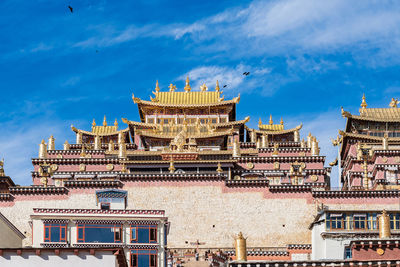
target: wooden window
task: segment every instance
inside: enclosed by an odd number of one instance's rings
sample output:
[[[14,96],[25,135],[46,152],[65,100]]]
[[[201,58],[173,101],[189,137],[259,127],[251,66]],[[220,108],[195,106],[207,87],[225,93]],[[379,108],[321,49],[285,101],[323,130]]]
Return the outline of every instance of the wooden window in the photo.
[[[151,227],[149,233],[149,238],[150,242],[157,242],[157,228],[153,227]]]
[[[130,230],[131,236],[131,244],[133,241],[137,241],[137,227],[135,227],[131,226],[131,232]]]
[[[390,214],[390,228],[393,230],[399,230],[400,228],[400,214],[398,213],[392,213],[394,214]]]
[[[45,223],[44,226],[44,242],[66,242],[66,231],[67,225],[65,224]]]
[[[354,214],[353,218],[354,228],[355,229],[366,229],[366,215],[364,214]]]
[[[78,232],[77,241],[79,243],[122,243],[122,226],[117,224],[78,224],[77,227]]]

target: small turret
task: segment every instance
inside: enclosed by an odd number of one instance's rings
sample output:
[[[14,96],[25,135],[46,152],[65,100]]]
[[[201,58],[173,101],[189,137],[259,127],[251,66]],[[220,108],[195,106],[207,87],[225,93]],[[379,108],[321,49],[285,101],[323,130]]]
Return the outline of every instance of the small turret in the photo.
[[[99,135],[96,135],[94,139],[94,149],[97,150],[101,150],[101,139]]]
[[[231,156],[235,157],[239,157],[241,156],[240,145],[238,140],[236,138],[233,143],[233,155]]]
[[[240,232],[235,238],[235,247],[236,257],[236,261],[247,261],[247,251],[246,240],[243,236],[242,232]]]
[[[44,138],[41,143],[39,145],[39,158],[42,159],[47,158],[47,149],[46,144],[44,140]]]
[[[264,148],[268,147],[268,136],[264,134],[262,136],[261,147]]]
[[[387,150],[388,148],[388,135],[389,134],[385,133],[382,141],[383,150]]]
[[[65,150],[69,150],[70,149],[70,145],[67,140],[66,140],[64,144],[63,145],[63,149]]]
[[[109,152],[114,151],[114,143],[111,139],[108,145],[108,151],[111,151]]]
[[[118,157],[121,158],[126,158],[126,144],[124,143],[120,143],[119,146],[119,153]]]
[[[54,139],[53,135],[51,135],[48,142],[48,150],[55,150],[55,137]]]
[[[390,218],[385,209],[384,209],[381,216],[379,216],[379,236],[381,239],[390,238],[391,236],[390,222]]]
[[[294,142],[300,142],[300,139],[299,130],[296,129],[294,132]]]
[[[310,132],[309,135],[307,137],[307,147],[310,148],[311,148],[312,136]]]

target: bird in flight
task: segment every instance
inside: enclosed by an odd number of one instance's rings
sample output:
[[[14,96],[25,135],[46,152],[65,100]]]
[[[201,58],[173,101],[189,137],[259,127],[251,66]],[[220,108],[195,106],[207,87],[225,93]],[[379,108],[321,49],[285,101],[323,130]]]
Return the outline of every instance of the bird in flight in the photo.
[[[223,88],[226,88],[227,86],[228,85],[224,85]]]
[[[72,14],[73,12],[73,8],[70,6],[68,6],[69,9]]]
[[[251,72],[244,72],[243,75],[248,76],[250,73]]]

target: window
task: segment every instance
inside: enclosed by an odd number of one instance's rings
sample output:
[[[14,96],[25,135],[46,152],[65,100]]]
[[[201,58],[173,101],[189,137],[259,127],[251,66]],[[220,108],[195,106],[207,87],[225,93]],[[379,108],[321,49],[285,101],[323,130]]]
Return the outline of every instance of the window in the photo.
[[[343,227],[343,219],[342,214],[331,214],[331,229],[342,229]]]
[[[354,229],[365,229],[366,227],[366,215],[364,214],[355,214],[354,217],[353,222],[354,220]]]
[[[131,250],[130,260],[131,266],[132,267],[156,267],[157,265],[157,250],[156,250],[137,249],[139,250]]]
[[[155,228],[150,228],[150,242],[157,242],[157,229]]]
[[[390,228],[393,230],[399,230],[400,228],[400,214],[398,213],[393,213],[395,214],[390,214]]]
[[[132,227],[131,225],[131,244],[133,241],[137,241],[137,229],[136,227]]]
[[[48,223],[44,224],[44,242],[66,242],[66,229],[67,225],[65,224],[59,224]]]
[[[101,203],[101,209],[104,210],[110,210],[110,203]]]
[[[157,226],[153,225],[131,225],[131,243],[156,243],[157,241]]]
[[[351,259],[352,257],[352,252],[350,247],[346,247],[345,250],[345,259]]]
[[[118,243],[122,242],[122,226],[119,224],[77,224],[78,233],[77,242],[80,243]]]
[[[372,214],[368,214],[368,223],[367,228],[370,230],[376,230],[377,228],[377,213],[370,213]]]

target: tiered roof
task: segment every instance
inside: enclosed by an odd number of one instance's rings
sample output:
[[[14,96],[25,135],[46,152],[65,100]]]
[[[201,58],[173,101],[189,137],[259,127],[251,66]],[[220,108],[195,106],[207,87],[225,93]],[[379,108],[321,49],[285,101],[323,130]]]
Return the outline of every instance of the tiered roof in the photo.
[[[118,130],[118,125],[117,118],[115,121],[113,126],[109,125],[107,125],[106,116],[104,116],[103,125],[96,125],[95,119],[94,121],[93,119],[92,126],[92,131],[87,131],[75,128],[72,124],[71,129],[76,133],[80,133],[91,136],[108,136],[117,135],[120,133],[125,133],[129,131],[129,128]]]
[[[142,99],[132,96],[133,102],[142,105],[156,106],[171,107],[196,107],[215,106],[231,104],[235,104],[239,103],[240,99],[240,94],[236,97],[231,100],[225,100],[219,87],[218,80],[216,84],[215,91],[208,91],[208,87],[204,84],[200,87],[200,91],[192,91],[189,82],[189,78],[186,78],[186,85],[183,92],[176,92],[176,85],[170,84],[169,88],[170,88],[169,92],[160,92],[158,81],[157,81],[155,90],[156,91],[152,93],[156,96],[153,99],[151,96],[151,101],[142,100]]]

